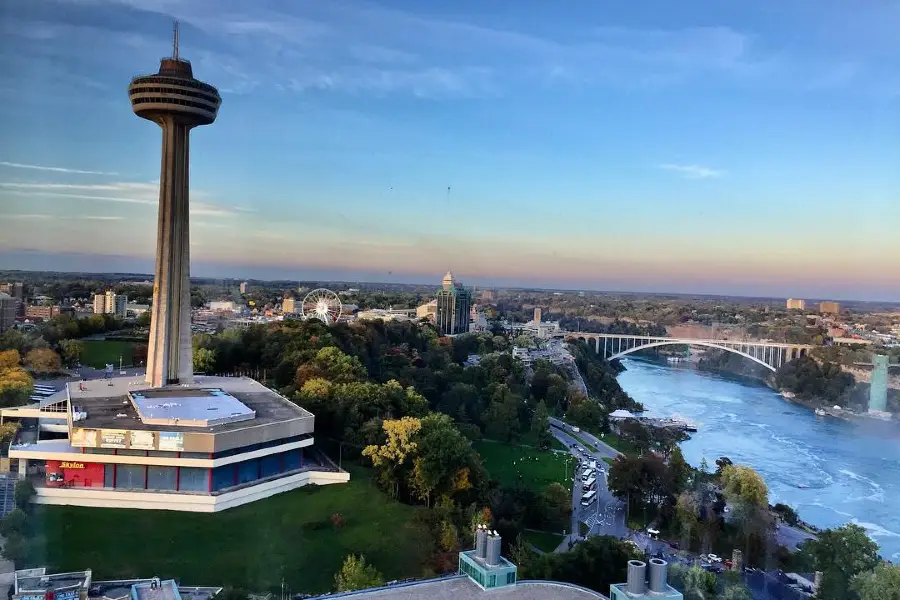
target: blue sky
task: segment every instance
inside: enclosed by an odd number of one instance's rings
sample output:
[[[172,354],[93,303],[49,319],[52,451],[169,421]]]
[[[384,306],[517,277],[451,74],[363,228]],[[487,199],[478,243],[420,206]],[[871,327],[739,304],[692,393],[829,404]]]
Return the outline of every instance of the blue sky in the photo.
[[[171,52],[171,20],[181,21],[181,54],[192,61],[196,77],[219,87],[224,102],[215,125],[194,130],[191,143],[192,274],[218,276],[437,281],[449,267],[466,283],[900,300],[900,188],[898,112],[900,105],[900,6],[888,1],[632,2],[461,1],[329,2],[217,0],[13,0],[2,12],[0,153],[0,267],[152,271],[160,140],[157,127],[132,115],[125,90],[132,75],[156,71],[159,58]]]

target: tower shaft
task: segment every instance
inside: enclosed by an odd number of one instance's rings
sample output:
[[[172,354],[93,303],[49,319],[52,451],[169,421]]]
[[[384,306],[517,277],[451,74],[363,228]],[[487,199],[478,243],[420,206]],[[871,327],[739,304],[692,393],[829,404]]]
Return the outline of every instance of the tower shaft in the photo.
[[[191,126],[172,116],[162,116],[156,119],[162,130],[162,150],[157,245],[146,381],[155,387],[175,383],[192,383],[193,375],[191,335],[189,205],[189,135]]]

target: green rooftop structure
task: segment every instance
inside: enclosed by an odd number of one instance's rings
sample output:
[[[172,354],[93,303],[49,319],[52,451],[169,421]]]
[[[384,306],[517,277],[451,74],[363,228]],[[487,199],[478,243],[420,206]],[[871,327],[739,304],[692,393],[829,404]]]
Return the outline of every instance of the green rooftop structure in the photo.
[[[613,584],[610,588],[610,600],[683,600],[683,594],[667,583],[668,562],[653,557],[650,561],[649,578],[649,586],[646,578],[647,566],[643,561],[633,560],[628,561],[627,582],[620,584]]]
[[[501,537],[496,531],[492,532],[480,525],[476,530],[475,538],[476,546],[474,550],[459,552],[459,572],[466,575],[482,588],[486,590],[501,587],[515,585],[517,578],[517,566],[500,555],[502,541]]]

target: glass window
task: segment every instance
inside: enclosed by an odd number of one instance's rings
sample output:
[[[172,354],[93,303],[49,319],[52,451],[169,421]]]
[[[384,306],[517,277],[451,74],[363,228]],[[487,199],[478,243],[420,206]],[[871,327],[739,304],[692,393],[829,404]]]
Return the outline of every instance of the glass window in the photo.
[[[125,465],[121,464],[116,466],[116,483],[115,487],[118,489],[144,489],[146,481],[145,477],[146,471],[146,467],[142,465]]]
[[[226,466],[215,468],[213,471],[213,490],[216,491],[235,485],[235,465],[226,465]]]
[[[106,464],[104,468],[104,487],[110,488],[114,488],[115,474],[115,464]]]
[[[251,460],[238,463],[238,483],[245,483],[253,481],[259,478],[259,460]]]
[[[147,489],[160,490],[168,490],[175,491],[176,487],[176,467],[166,466],[149,466],[147,469]]]
[[[209,477],[210,469],[187,467],[181,467],[179,470],[179,480],[178,489],[182,491],[207,492],[209,484]]]
[[[282,455],[277,454],[264,457],[260,460],[261,466],[261,477],[268,477],[279,474],[281,471],[281,463]]]

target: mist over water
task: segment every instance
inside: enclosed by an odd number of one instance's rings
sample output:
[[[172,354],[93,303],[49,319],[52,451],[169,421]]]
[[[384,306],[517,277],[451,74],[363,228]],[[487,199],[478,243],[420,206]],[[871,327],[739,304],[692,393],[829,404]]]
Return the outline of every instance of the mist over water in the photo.
[[[852,522],[864,527],[881,548],[883,556],[895,562],[900,561],[900,424],[877,422],[848,422],[826,417],[816,417],[811,410],[784,400],[779,394],[762,385],[748,384],[684,367],[673,367],[628,358],[623,363],[627,369],[617,377],[623,389],[643,404],[651,415],[669,416],[677,414],[695,421],[699,431],[681,445],[686,459],[696,467],[704,457],[714,470],[715,460],[724,454],[734,462],[750,465],[763,476],[769,488],[771,503],[781,502],[793,506],[803,519],[819,527],[833,527]]]

